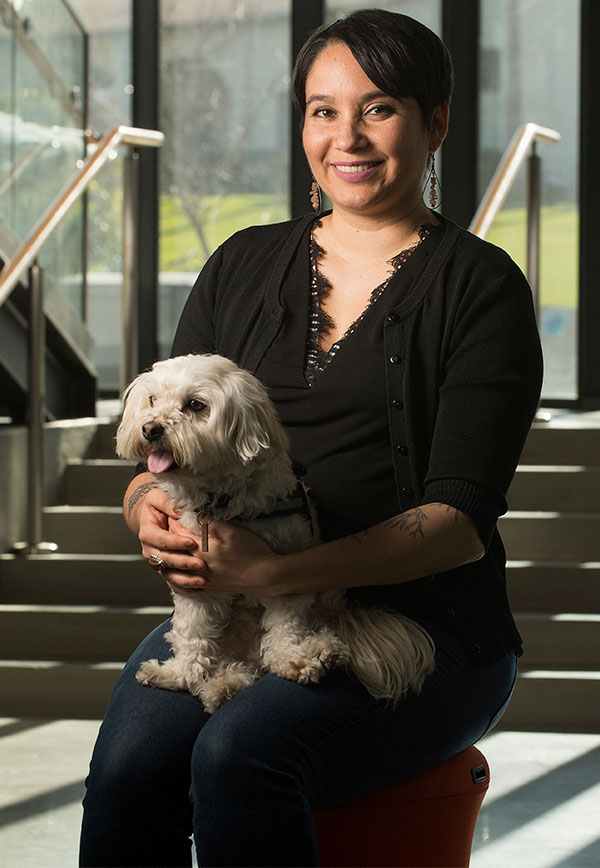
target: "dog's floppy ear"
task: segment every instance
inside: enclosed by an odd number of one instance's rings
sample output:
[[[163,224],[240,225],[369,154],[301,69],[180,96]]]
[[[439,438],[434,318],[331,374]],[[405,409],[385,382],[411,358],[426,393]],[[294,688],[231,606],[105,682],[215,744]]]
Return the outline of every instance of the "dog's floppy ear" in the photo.
[[[259,423],[254,413],[252,419],[245,415],[237,419],[234,425],[234,436],[235,448],[237,453],[244,463],[246,463],[256,457],[263,449],[267,449],[270,444],[269,436],[265,430]]]
[[[125,406],[130,398],[134,399],[141,388],[146,386],[151,369],[149,369],[137,375],[126,387],[121,396],[122,405]]]
[[[271,447],[279,451],[287,451],[288,443],[282,428],[278,421],[274,408],[262,384],[252,375],[244,371],[238,371],[235,375],[235,387],[228,403],[230,414],[230,431],[237,453],[244,463],[256,458],[262,451]]]

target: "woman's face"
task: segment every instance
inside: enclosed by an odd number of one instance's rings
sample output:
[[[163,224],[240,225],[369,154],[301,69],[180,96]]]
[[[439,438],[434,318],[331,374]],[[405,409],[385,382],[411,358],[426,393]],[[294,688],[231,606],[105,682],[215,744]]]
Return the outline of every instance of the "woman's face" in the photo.
[[[369,216],[405,217],[422,206],[422,188],[428,153],[437,149],[445,136],[447,125],[447,107],[435,109],[430,130],[425,127],[420,107],[413,98],[396,99],[380,91],[367,76],[344,43],[332,42],[327,44],[313,63],[306,81],[306,111],[303,129],[303,144],[314,178],[333,203],[334,208]]]

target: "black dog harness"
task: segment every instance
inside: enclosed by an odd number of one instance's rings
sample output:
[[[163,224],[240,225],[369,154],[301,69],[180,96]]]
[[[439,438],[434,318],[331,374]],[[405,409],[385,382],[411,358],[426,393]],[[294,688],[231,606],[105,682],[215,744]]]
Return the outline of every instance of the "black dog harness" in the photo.
[[[256,520],[297,515],[304,517],[311,525],[311,534],[315,535],[316,529],[314,525],[312,512],[305,487],[302,481],[298,478],[296,488],[288,497],[278,499],[269,510],[256,514],[243,514],[227,519],[232,522]],[[204,506],[193,511],[197,514],[197,521],[201,528],[202,552],[208,552],[208,526],[214,519],[215,513],[225,511],[231,499],[228,494],[209,493],[208,501]],[[304,470],[294,463],[293,468],[297,472]]]

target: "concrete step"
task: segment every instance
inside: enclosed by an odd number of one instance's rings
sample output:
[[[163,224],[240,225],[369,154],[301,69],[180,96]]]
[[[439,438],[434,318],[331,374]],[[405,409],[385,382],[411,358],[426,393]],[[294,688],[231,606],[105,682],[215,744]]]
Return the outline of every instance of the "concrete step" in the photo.
[[[600,556],[600,513],[577,513],[542,511],[522,511],[512,510],[500,519],[499,526],[506,548],[508,557],[513,560],[578,562],[599,560]],[[124,523],[120,506],[52,506],[44,508],[44,535],[46,540],[57,543],[60,551],[75,553],[137,553],[140,544]]]
[[[68,663],[64,662],[0,660],[0,715],[12,717],[79,719],[102,719],[115,682],[123,666],[122,662],[92,664],[76,662]]]
[[[102,718],[114,684],[123,666],[121,662],[86,664],[78,662],[64,662],[0,660],[0,715],[12,717],[94,719]],[[596,671],[571,671],[521,670],[512,700],[498,727],[505,730],[574,732],[600,732],[600,673]]]
[[[521,670],[511,702],[499,725],[499,729],[521,731],[572,732],[591,732],[596,733],[600,731],[600,671],[580,671]]]
[[[580,562],[600,560],[600,513],[567,513],[544,511],[511,511],[499,519],[499,529],[505,545],[508,558],[514,560]]]
[[[150,569],[140,554],[72,554],[56,553],[30,556],[0,555],[0,599],[5,603],[28,604],[62,604],[135,606],[169,605],[170,594],[164,580],[154,571]]]
[[[558,613],[518,613],[514,616],[524,642],[524,652],[523,662],[528,668],[566,670],[592,669],[600,668],[600,614]]]
[[[126,660],[142,639],[155,627],[170,616],[171,607],[140,607],[136,608],[91,606],[45,606],[2,604],[0,608],[0,659],[29,660],[43,660],[101,662],[115,660]]]
[[[92,506],[51,506],[44,509],[44,536],[47,541],[56,543],[60,552],[83,553],[139,554],[139,541],[129,530],[124,521],[121,507],[115,506],[96,507]]]
[[[28,556],[0,554],[0,600],[6,603],[119,605],[123,606],[168,605],[170,598],[165,583],[155,571],[149,569],[141,555],[123,554],[81,554],[58,553]],[[508,561],[507,574],[510,601],[515,611],[596,613],[600,611],[600,562],[570,563],[552,562]]]
[[[63,477],[63,499],[66,504],[77,505],[121,506],[124,494],[134,474],[135,465],[115,458],[111,460],[105,459],[89,459],[69,461]]]
[[[514,611],[545,612],[559,612],[570,611],[580,613],[600,613],[600,561],[578,563],[538,562],[521,560],[507,562],[507,581],[510,601]]]
[[[508,494],[509,509],[519,511],[556,510],[562,512],[600,512],[600,467],[588,467],[577,465],[519,465]]]
[[[119,420],[115,418],[109,418],[105,419],[101,419],[96,426],[93,439],[90,444],[88,449],[83,457],[91,459],[104,459],[111,460],[116,457],[115,449],[116,431],[118,426]]]
[[[563,418],[558,417],[549,423],[534,423],[529,433],[521,458],[523,464],[538,464],[549,465],[572,464],[574,457],[581,466],[600,466],[600,427],[597,419],[587,422],[578,414],[565,414]]]

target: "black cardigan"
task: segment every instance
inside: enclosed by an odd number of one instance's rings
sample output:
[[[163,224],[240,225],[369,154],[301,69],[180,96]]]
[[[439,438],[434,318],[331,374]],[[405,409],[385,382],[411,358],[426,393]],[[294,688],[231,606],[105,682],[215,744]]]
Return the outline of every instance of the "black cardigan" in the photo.
[[[542,360],[530,290],[524,276],[507,254],[442,218],[444,231],[423,272],[399,305],[386,313],[382,326],[387,364],[388,414],[396,485],[402,510],[430,502],[444,502],[467,514],[475,524],[486,547],[486,556],[476,563],[394,587],[398,605],[412,616],[433,619],[460,636],[475,657],[492,661],[512,649],[519,650],[521,642],[506,599],[503,547],[496,528],[497,518],[506,511],[506,494],[537,406],[541,386]],[[172,354],[219,352],[253,373],[279,329],[283,312],[278,296],[293,255],[313,214],[277,225],[251,227],[235,234],[210,257],[190,294],[177,329]],[[390,593],[374,587],[353,595],[364,602],[381,600],[393,605]]]

